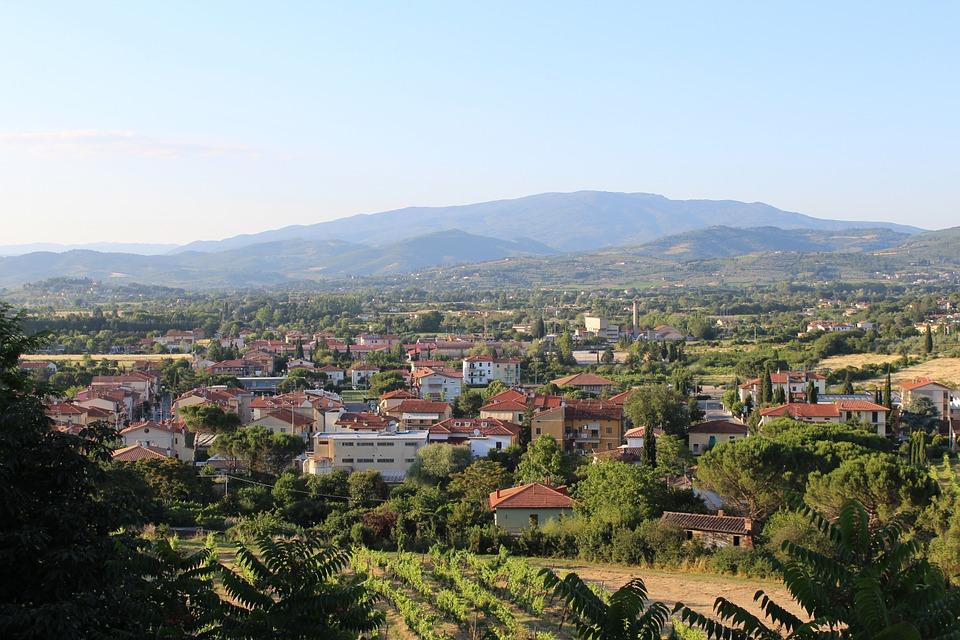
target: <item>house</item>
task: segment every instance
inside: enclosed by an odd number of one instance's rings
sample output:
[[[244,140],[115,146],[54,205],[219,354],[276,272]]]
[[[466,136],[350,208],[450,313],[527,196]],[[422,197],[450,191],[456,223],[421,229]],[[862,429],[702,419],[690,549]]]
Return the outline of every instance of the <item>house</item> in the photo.
[[[398,421],[401,426],[405,428],[428,427],[452,416],[452,409],[450,404],[438,401],[405,399],[388,411],[386,415]]]
[[[265,376],[266,372],[262,364],[254,360],[244,358],[242,359],[234,359],[217,362],[205,368],[205,372],[210,375],[222,375],[240,377]]]
[[[251,404],[254,399],[254,394],[241,389],[219,385],[218,386],[202,387],[195,388],[185,392],[173,402],[172,409],[174,414],[186,407],[201,404],[214,404],[226,411],[237,413],[240,417],[242,423],[247,423],[252,420]]]
[[[403,389],[398,389],[381,394],[378,405],[380,413],[387,413],[399,405],[402,400],[419,399],[419,397],[416,393]]]
[[[245,354],[242,359],[257,367],[263,372],[258,375],[268,376],[272,376],[276,373],[274,355],[266,352],[258,351],[252,351]]]
[[[471,386],[484,386],[495,380],[499,380],[508,386],[519,384],[520,378],[520,359],[508,358],[498,358],[490,356],[472,356],[462,360],[462,378],[464,383]]]
[[[550,381],[559,387],[573,387],[598,396],[616,389],[617,383],[613,381],[591,373],[577,373]]]
[[[133,372],[116,376],[94,376],[91,381],[90,388],[104,387],[115,388],[119,386],[127,387],[137,392],[141,397],[143,402],[152,403],[159,389],[159,380],[156,375],[140,371]]]
[[[747,437],[749,433],[748,425],[730,420],[712,420],[689,426],[688,432],[688,443],[689,449],[693,454],[698,455],[705,452],[717,444]]]
[[[819,320],[808,323],[807,330],[808,333],[819,332],[846,332],[855,330],[856,326],[849,323],[838,323],[830,321]]]
[[[53,361],[30,360],[20,360],[18,363],[18,367],[22,370],[34,373],[40,373],[49,375],[57,372],[57,366]]]
[[[866,426],[872,427],[879,436],[886,436],[887,415],[890,411],[886,407],[864,400],[839,400],[835,402],[814,404],[806,403],[789,403],[760,410],[761,419],[759,424],[762,426],[774,419],[784,417],[813,424],[820,423],[839,423],[853,421],[857,421]]]
[[[939,416],[944,417],[950,417],[951,388],[927,378],[919,378],[914,380],[901,383],[901,404],[904,409],[908,408],[915,399],[922,397],[928,398],[936,408]]]
[[[341,384],[345,378],[345,371],[341,368],[331,365],[326,365],[316,370],[317,372],[325,375],[328,381],[336,385]]]
[[[343,412],[331,428],[325,431],[329,432],[356,431],[396,431],[399,423],[394,419],[367,412]]]
[[[728,516],[721,510],[715,515],[699,514],[680,512],[664,512],[661,517],[661,522],[672,524],[684,530],[687,540],[700,540],[705,546],[715,548],[732,546],[749,548],[753,546],[754,527],[751,518]]]
[[[488,418],[502,420],[518,424],[522,423],[524,416],[528,410],[528,406],[525,402],[517,400],[505,400],[497,402],[489,402],[481,407],[479,414],[481,418]]]
[[[141,460],[158,459],[163,460],[171,457],[166,450],[154,446],[142,445],[138,443],[115,450],[112,452],[111,456],[114,461],[123,462],[135,462]]]
[[[453,444],[467,444],[475,458],[485,457],[493,450],[499,451],[519,443],[519,435],[522,427],[517,424],[496,419],[472,418],[448,418],[429,427],[429,441]]]
[[[164,451],[166,456],[189,462],[194,461],[193,434],[186,430],[183,426],[169,422],[142,421],[133,423],[118,432],[125,446],[139,445]]]
[[[385,481],[395,483],[403,482],[416,457],[417,451],[428,443],[428,431],[424,430],[414,431],[377,431],[322,433],[315,434],[313,452],[304,462],[303,473],[319,474],[328,473],[334,470],[344,470],[348,472],[374,470],[379,472]]]
[[[565,451],[585,453],[618,449],[623,439],[623,413],[621,407],[598,400],[567,400],[558,406],[535,413],[531,419],[531,442],[543,436],[552,436]]]
[[[817,389],[819,395],[825,393],[826,377],[813,371],[777,371],[770,374],[772,385],[772,390],[775,394],[778,388],[782,388],[785,396],[789,402],[805,402],[808,383],[813,382]],[[741,402],[746,402],[749,396],[755,405],[760,403],[760,395],[763,382],[761,378],[754,378],[740,385],[738,391]]]
[[[352,366],[348,371],[352,386],[356,388],[369,386],[369,381],[373,374],[379,372],[379,368],[375,366],[361,363]]]
[[[412,385],[422,399],[442,399],[450,401],[454,400],[460,396],[462,391],[463,377],[462,371],[438,367],[417,367],[412,374]]]
[[[674,327],[669,325],[659,325],[654,328],[639,332],[638,337],[647,341],[662,342],[672,342],[685,340],[685,335]]]
[[[314,422],[312,418],[292,410],[282,409],[276,409],[263,412],[258,419],[254,420],[246,426],[262,426],[274,433],[289,433],[299,435],[306,439],[314,429]]]
[[[565,487],[553,487],[540,483],[533,483],[508,489],[500,489],[489,494],[489,507],[494,513],[495,524],[513,534],[520,534],[523,530],[540,526],[548,522],[573,515],[573,503]]]
[[[434,345],[432,352],[435,357],[452,358],[464,358],[475,345],[473,342],[453,339],[455,340],[438,340]]]

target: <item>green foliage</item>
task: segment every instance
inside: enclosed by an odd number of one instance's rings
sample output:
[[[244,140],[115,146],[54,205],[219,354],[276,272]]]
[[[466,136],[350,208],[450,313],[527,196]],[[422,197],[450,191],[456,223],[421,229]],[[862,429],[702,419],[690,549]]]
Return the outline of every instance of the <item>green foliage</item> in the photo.
[[[635,527],[642,521],[659,515],[665,492],[664,483],[651,467],[634,465],[618,461],[608,460],[586,466],[585,476],[576,486],[575,492],[577,512],[595,522],[607,523],[619,527]]]
[[[411,465],[408,474],[410,478],[433,484],[446,484],[453,474],[463,471],[470,465],[473,459],[469,447],[442,443],[433,443],[420,448],[417,452],[415,460]]]
[[[919,545],[916,541],[903,542],[901,529],[897,524],[871,531],[869,514],[859,503],[852,501],[844,505],[834,524],[810,509],[802,512],[832,544],[832,553],[828,556],[785,540],[782,549],[788,559],[782,566],[784,583],[808,619],[797,617],[775,602],[761,590],[754,597],[769,624],[745,609],[721,597],[717,598],[714,609],[718,622],[677,603],[675,610],[683,622],[704,630],[709,638],[804,638],[868,638],[909,639],[951,637],[960,624],[958,613],[960,592],[947,590],[943,576],[925,560],[918,557]]]
[[[574,463],[568,455],[564,453],[559,444],[553,437],[544,435],[539,437],[528,446],[527,450],[522,456],[516,472],[518,482],[524,484],[535,482],[540,482],[555,486],[564,484],[573,472]]]
[[[358,634],[375,631],[383,622],[383,614],[375,608],[375,600],[365,586],[340,574],[348,562],[348,555],[336,549],[327,548],[314,537],[275,539],[267,535],[256,537],[255,549],[244,544],[238,545],[236,556],[237,570],[224,570],[220,577],[224,591],[229,598],[223,620],[224,635],[229,638],[262,638],[297,639],[356,638]]]
[[[385,393],[406,388],[406,381],[402,375],[396,371],[387,371],[373,374],[370,378],[369,385],[370,392],[372,396],[377,397]]]
[[[195,432],[212,433],[229,433],[240,427],[241,421],[238,414],[226,411],[216,404],[204,403],[185,407],[179,410],[178,414],[183,420],[188,429]]]
[[[685,436],[690,421],[686,396],[669,387],[658,385],[648,385],[634,390],[624,404],[624,412],[630,419],[635,427],[646,427],[661,428],[669,435]]]

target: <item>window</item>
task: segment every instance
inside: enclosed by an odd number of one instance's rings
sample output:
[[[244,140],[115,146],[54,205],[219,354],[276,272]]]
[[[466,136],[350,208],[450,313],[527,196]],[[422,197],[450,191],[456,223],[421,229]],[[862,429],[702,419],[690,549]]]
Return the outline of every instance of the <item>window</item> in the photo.
[[[734,547],[740,547],[740,541],[741,543],[740,536],[733,536],[733,541],[732,543]]]
[[[538,514],[530,514],[529,519],[529,526],[534,528],[538,527],[539,523],[539,519]]]
[[[372,463],[375,461],[371,458],[357,458],[357,463]]]
[[[698,452],[700,447],[699,443],[695,443],[694,442],[693,447],[694,452]]]
[[[351,458],[342,458],[342,463],[347,464],[353,463],[355,459]]]
[[[688,530],[684,533],[686,533],[686,539],[688,540],[692,540],[693,538],[693,531],[689,530]]]
[[[395,443],[391,442],[381,442],[376,444],[378,445],[376,446],[385,447],[393,447]]]
[[[877,411],[873,411],[871,415],[871,422],[876,423],[878,422],[878,413]]]
[[[378,461],[381,463],[387,463],[391,464],[395,462],[395,458],[382,458]]]
[[[540,427],[536,427],[535,430],[536,435],[541,435],[541,429]]]
[[[497,440],[495,447],[498,451],[502,449],[502,442],[498,441]]]
[[[406,458],[405,461],[407,463],[411,463],[415,462],[415,458]]]
[[[419,443],[415,442],[407,442],[406,441],[405,446],[412,447],[417,447]]]
[[[373,447],[375,443],[371,442],[359,442],[358,441],[357,446],[364,447]]]
[[[606,427],[606,434],[612,434],[612,427],[608,427],[610,426]]]
[[[350,442],[343,442],[342,441],[341,446],[348,447],[346,446],[352,447],[356,443]],[[326,441],[321,441],[323,442],[318,442],[318,444],[327,444]]]

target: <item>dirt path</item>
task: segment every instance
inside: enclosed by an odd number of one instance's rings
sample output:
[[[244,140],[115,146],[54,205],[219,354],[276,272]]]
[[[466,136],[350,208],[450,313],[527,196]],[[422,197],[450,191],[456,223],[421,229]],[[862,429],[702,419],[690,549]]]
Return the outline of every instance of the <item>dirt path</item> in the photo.
[[[657,571],[643,568],[562,560],[530,558],[531,564],[550,567],[556,571],[574,571],[584,580],[600,583],[608,590],[615,590],[634,577],[641,577],[645,582],[651,599],[663,602],[671,608],[679,601],[702,614],[711,615],[715,599],[719,596],[746,608],[755,615],[762,617],[762,613],[752,600],[756,591],[761,589],[790,612],[802,616],[802,612],[781,582],[707,574]]]

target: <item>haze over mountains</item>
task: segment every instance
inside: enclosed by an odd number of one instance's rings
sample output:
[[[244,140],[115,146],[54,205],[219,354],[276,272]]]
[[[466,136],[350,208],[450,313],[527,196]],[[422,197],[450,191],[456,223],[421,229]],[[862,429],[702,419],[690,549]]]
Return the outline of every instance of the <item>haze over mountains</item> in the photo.
[[[199,241],[156,255],[159,245],[144,245],[136,252],[79,250],[39,252],[0,258],[0,287],[12,287],[55,276],[81,276],[116,282],[136,282],[193,288],[265,286],[314,280],[328,281],[353,277],[386,277],[460,265],[506,262],[493,266],[509,281],[512,270],[539,265],[549,269],[559,265],[617,265],[624,258],[665,263],[727,258],[749,254],[778,252],[847,253],[894,251],[917,237],[946,251],[942,242],[914,227],[889,223],[828,220],[780,210],[766,204],[701,200],[677,201],[655,195],[587,191],[572,193],[548,193],[516,199],[450,207],[410,208],[232,237],[218,241]],[[589,272],[577,276],[589,281]]]

